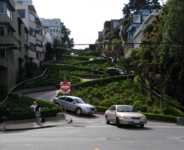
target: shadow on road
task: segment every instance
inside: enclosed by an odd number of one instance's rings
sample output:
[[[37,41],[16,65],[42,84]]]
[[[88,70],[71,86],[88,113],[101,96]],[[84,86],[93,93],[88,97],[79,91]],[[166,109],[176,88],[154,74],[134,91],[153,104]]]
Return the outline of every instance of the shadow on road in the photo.
[[[95,114],[93,115],[81,115],[79,116],[72,112],[64,112],[67,114],[78,118],[82,118],[86,119],[84,118],[89,119],[95,119],[99,118],[99,116]]]
[[[154,130],[152,128],[148,127],[142,127],[130,125],[124,125],[118,126],[114,124],[111,125],[116,126],[118,127],[116,128],[122,129],[131,130],[135,130],[139,131],[144,130]]]

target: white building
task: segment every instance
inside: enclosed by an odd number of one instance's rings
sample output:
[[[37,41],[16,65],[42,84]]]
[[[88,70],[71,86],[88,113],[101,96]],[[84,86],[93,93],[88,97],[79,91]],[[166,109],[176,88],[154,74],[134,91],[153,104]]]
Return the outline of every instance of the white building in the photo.
[[[59,39],[63,36],[62,35],[63,24],[60,19],[42,19],[44,18],[41,19],[42,25],[45,26],[43,27],[47,29],[50,34],[52,38],[52,41],[56,40],[54,39]]]
[[[29,48],[27,54],[28,59],[32,62],[37,64],[39,66],[41,61],[43,61],[45,53],[45,48],[43,45],[43,29],[41,23],[41,22],[38,16],[35,8],[32,4],[32,0],[15,0],[16,2],[16,9],[18,12],[20,16],[24,22],[29,31],[29,35],[28,40]]]
[[[133,36],[134,46],[134,48],[139,48],[141,43],[142,43],[142,41],[144,37],[144,30],[155,20],[156,16],[158,16],[160,14],[160,10],[154,10],[150,15],[145,18],[143,22],[140,26],[136,31]]]

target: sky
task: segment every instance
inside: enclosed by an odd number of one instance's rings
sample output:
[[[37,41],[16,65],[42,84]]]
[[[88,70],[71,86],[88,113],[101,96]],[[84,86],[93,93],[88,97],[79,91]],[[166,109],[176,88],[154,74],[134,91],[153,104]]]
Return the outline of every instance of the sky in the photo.
[[[71,37],[74,38],[74,42],[78,44],[89,43],[95,43],[95,42],[98,37],[98,31],[100,31],[103,29],[103,25],[105,21],[113,19],[119,19],[123,17],[122,12],[122,10],[124,6],[124,4],[128,3],[128,0],[33,0],[33,4],[35,5],[37,12],[40,18],[60,18],[61,20],[65,25],[65,26],[71,30]]]

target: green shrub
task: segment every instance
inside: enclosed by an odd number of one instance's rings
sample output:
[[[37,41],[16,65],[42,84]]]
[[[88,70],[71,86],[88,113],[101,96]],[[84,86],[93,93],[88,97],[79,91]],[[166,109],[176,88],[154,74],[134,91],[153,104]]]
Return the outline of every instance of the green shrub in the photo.
[[[23,96],[19,96],[14,94],[15,95],[10,95],[8,100],[4,106],[2,107],[0,107],[0,119],[2,116],[6,116],[8,120],[16,120],[31,119],[35,117],[34,113],[30,106],[32,105],[35,100],[31,98]],[[42,109],[44,117],[57,116],[55,115],[59,112],[59,108],[55,105],[51,103],[44,101],[40,100],[36,100],[40,105]]]
[[[169,115],[155,114],[149,113],[145,113],[146,117],[149,119],[154,120],[167,122],[171,122],[176,123],[176,116]]]
[[[184,113],[180,110],[174,107],[168,106],[166,106],[168,107],[163,110],[164,114],[177,116],[184,115]]]
[[[96,106],[97,112],[105,112],[108,108],[109,107],[100,106]]]

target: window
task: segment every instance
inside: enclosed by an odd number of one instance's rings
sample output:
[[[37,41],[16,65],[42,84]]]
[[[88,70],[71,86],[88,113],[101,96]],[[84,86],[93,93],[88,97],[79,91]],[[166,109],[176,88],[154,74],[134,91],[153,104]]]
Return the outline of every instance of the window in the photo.
[[[5,35],[4,31],[4,27],[0,27],[0,36],[4,36]]]
[[[116,109],[116,107],[114,105],[110,107],[109,110],[111,111],[115,111]]]
[[[141,15],[133,15],[133,23],[141,23]]]
[[[74,100],[70,98],[66,98],[66,102],[72,103],[73,101]]]
[[[0,1],[0,14],[5,14],[6,12],[6,7],[5,3]]]
[[[36,21],[35,20],[35,16],[31,14],[30,13],[29,17],[32,22]]]
[[[18,14],[19,14],[21,18],[25,18],[25,10],[24,9],[20,9],[19,11],[18,9]]]

